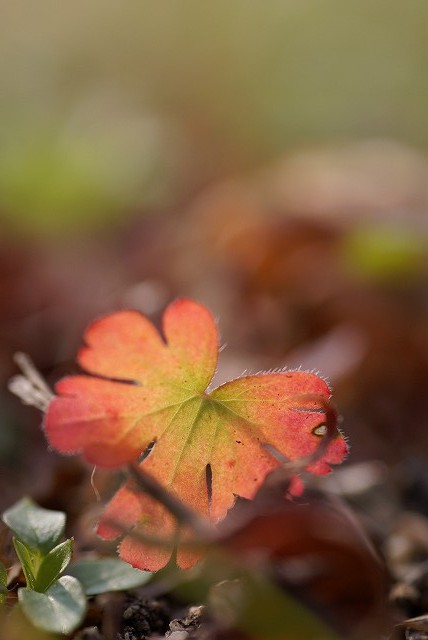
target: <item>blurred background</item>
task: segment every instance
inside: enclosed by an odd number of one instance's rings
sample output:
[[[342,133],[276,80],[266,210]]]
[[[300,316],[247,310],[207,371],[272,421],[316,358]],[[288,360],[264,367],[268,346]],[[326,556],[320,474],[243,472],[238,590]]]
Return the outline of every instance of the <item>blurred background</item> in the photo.
[[[17,371],[12,357],[17,350],[27,352],[52,385],[63,374],[77,371],[73,360],[85,326],[98,315],[124,307],[139,309],[158,322],[166,303],[178,296],[191,296],[207,304],[218,317],[224,345],[216,381],[220,382],[244,372],[287,366],[319,371],[330,380],[351,446],[350,462],[377,461],[387,473],[397,474],[401,492],[410,491],[415,481],[428,493],[425,470],[428,454],[428,253],[428,5],[424,0],[345,3],[339,0],[218,1],[214,3],[100,0],[67,2],[0,1],[0,376],[2,384],[0,422],[0,508],[8,506],[27,491],[47,506],[78,510],[75,491],[84,473],[80,462],[61,458],[47,451],[37,410],[23,407],[6,389],[7,379]]]

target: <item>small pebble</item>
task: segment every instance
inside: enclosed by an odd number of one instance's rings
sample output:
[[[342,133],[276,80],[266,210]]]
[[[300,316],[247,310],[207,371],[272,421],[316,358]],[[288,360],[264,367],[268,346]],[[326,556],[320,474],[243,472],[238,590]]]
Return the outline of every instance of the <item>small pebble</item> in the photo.
[[[175,630],[177,631],[172,631],[168,636],[168,640],[187,640],[188,636],[189,635],[187,631],[183,630]]]

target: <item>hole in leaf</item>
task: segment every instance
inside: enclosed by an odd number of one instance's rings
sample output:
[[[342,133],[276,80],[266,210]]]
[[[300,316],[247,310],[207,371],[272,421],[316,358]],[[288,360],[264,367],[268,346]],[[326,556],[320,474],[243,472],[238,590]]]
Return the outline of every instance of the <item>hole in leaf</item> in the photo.
[[[327,433],[327,428],[326,424],[323,423],[312,429],[313,436],[314,435],[318,437],[322,437],[326,435]]]

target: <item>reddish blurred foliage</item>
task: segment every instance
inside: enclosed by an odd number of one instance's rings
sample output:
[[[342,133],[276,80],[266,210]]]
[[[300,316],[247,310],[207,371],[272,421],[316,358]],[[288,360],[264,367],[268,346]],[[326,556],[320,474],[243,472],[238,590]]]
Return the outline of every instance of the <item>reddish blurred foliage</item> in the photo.
[[[248,509],[247,518],[241,512],[244,524],[233,528],[234,514],[230,516],[231,533],[221,543],[234,558],[239,557],[245,564],[266,572],[276,583],[304,603],[332,626],[341,636],[349,638],[369,638],[391,623],[391,615],[386,605],[386,599],[389,580],[386,567],[350,510],[340,501],[322,494],[311,492],[300,503],[278,500],[268,505],[257,502]]]

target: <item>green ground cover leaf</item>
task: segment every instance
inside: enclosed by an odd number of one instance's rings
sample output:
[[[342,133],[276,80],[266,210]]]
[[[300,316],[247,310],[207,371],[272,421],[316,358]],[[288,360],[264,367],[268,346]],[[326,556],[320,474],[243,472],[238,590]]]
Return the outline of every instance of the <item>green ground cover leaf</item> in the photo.
[[[62,512],[44,509],[35,504],[30,498],[24,498],[4,512],[2,518],[5,523],[26,546],[38,551],[43,554],[48,553],[57,543],[63,534],[66,520],[66,515]]]
[[[117,558],[99,558],[97,559],[83,559],[76,562],[69,566],[67,573],[78,579],[87,595],[95,595],[111,591],[117,591],[136,588],[144,584],[151,578],[152,573],[135,569],[125,562]]]
[[[19,601],[24,612],[36,627],[49,632],[66,634],[70,633],[77,628],[83,619],[86,608],[86,596],[78,580],[71,576],[64,576],[55,582],[51,586],[45,593],[40,593],[24,587],[18,591]]]

